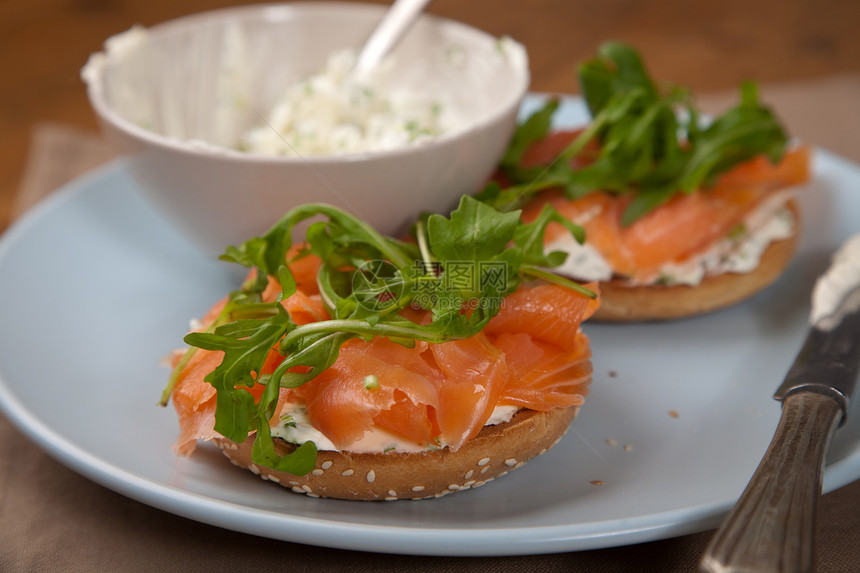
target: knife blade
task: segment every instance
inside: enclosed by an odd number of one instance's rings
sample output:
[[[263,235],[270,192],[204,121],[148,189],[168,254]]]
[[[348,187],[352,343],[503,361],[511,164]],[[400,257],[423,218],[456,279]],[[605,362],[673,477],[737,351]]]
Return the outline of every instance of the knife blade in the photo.
[[[702,570],[713,572],[812,572],[815,565],[814,542],[816,508],[821,492],[821,482],[826,454],[833,434],[849,415],[849,408],[860,370],[860,233],[845,243],[834,256],[830,269],[817,281],[813,292],[809,331],[798,355],[773,397],[782,402],[782,414],[771,444],[742,495],[710,543],[701,561]]]
[[[845,296],[833,315],[828,315],[812,325],[803,345],[785,379],[775,393],[773,398],[782,401],[794,392],[819,392],[827,395],[839,402],[842,412],[842,424],[848,416],[851,398],[855,388],[860,367],[860,283]]]

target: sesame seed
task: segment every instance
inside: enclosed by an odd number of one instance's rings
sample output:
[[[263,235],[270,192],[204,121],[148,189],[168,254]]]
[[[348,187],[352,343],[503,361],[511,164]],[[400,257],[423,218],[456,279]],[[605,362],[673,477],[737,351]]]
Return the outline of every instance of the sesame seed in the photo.
[[[464,487],[469,487],[473,486],[476,482],[475,480],[470,480],[465,483],[464,482]]]
[[[315,493],[308,492],[306,495],[311,498],[317,498],[321,497],[317,494],[313,494]]]
[[[347,477],[354,475],[354,473],[355,473],[353,469],[347,469],[341,473],[342,476]]]
[[[448,487],[449,490],[455,491],[460,489],[460,486],[457,484],[449,484]]]
[[[490,461],[490,457],[486,457],[481,459],[477,462],[478,467],[479,466],[483,466],[487,465]]]
[[[547,448],[543,448],[539,453],[538,455],[543,455],[545,452],[546,454]]]
[[[302,490],[308,493],[312,493],[312,489],[306,484],[305,484],[301,486],[301,488]]]
[[[389,490],[388,492],[389,496],[395,497],[397,496],[397,492],[394,490]]]
[[[480,472],[482,474],[486,473],[490,468],[490,466],[486,466],[482,468]]]
[[[326,470],[330,468],[333,464],[334,463],[330,460],[326,460],[321,464],[321,468],[324,470]]]
[[[276,483],[280,483],[280,479],[277,476],[273,475],[269,475],[268,478],[271,481]]]
[[[515,469],[522,467],[527,462],[521,461],[514,466],[514,470]]]
[[[370,483],[374,482],[376,478],[375,472],[374,470],[370,470],[366,475],[366,480]]]
[[[423,486],[414,486],[410,489],[414,492],[420,492],[424,490],[426,488]]]
[[[509,467],[512,467],[516,465],[517,464],[517,460],[514,458],[510,458],[504,461],[504,463]]]
[[[293,488],[292,486],[292,491],[296,493],[305,493],[303,489],[299,487],[295,486]]]
[[[396,496],[388,496],[383,499],[386,501],[394,501],[398,499]]]
[[[310,473],[315,476],[319,476],[324,474],[324,471],[321,469],[315,469]]]
[[[250,464],[248,468],[251,472],[257,475],[259,475],[260,471],[258,467],[254,464]]]
[[[474,472],[475,471],[471,469],[465,474],[464,478],[468,480],[469,479],[473,476]]]
[[[610,437],[605,439],[605,443],[609,446],[612,447],[616,447],[620,444],[615,439]]]
[[[299,484],[299,482],[297,481],[290,481],[288,482],[290,486],[298,486]]]

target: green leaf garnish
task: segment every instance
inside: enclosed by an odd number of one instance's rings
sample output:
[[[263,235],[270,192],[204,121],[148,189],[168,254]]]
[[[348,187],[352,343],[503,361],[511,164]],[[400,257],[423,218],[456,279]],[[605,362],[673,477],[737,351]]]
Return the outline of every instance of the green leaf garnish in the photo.
[[[582,64],[579,69],[579,82],[593,122],[548,166],[526,168],[519,164],[527,147],[545,134],[558,103],[553,99],[523,123],[512,138],[501,169],[513,184],[507,190],[492,182],[478,195],[479,199],[503,211],[519,208],[538,192],[549,187],[562,187],[572,200],[598,190],[619,194],[633,194],[633,199],[622,217],[622,225],[626,226],[666,202],[677,193],[691,193],[712,183],[718,175],[762,153],[775,163],[781,159],[787,143],[787,136],[773,113],[759,102],[756,86],[748,82],[741,86],[741,103],[703,128],[689,92],[676,86],[661,91],[653,81],[635,49],[623,43],[611,42],[600,47],[597,57]],[[592,142],[599,143],[599,151],[584,166],[572,167],[571,163]]]
[[[364,377],[363,382],[364,388],[368,390],[375,390],[379,388],[379,384],[377,376],[372,374]]]
[[[524,280],[539,278],[565,285],[593,298],[597,295],[573,282],[561,281],[540,268],[564,262],[557,252],[544,256],[542,249],[545,228],[552,220],[561,223],[581,241],[583,231],[551,210],[545,210],[534,223],[521,224],[518,211],[503,213],[467,195],[449,217],[433,214],[419,220],[414,227],[415,243],[386,238],[352,215],[329,205],[311,204],[292,209],[263,236],[229,248],[221,258],[256,270],[242,288],[232,293],[217,320],[205,331],[188,334],[184,339],[191,347],[175,370],[161,403],[165,403],[189,355],[197,348],[224,352],[222,362],[205,378],[216,390],[215,431],[238,443],[254,433],[253,462],[301,476],[312,469],[317,451],[313,443],[305,443],[286,456],[278,456],[270,430],[281,388],[294,388],[311,380],[336,362],[342,344],[354,338],[369,340],[379,335],[409,347],[420,341],[438,343],[475,336],[500,309],[505,297],[514,292]],[[294,227],[303,220],[320,216],[326,220],[311,223],[302,253],[314,253],[323,261],[316,280],[331,319],[298,326],[280,302],[296,292],[296,283],[286,263]],[[412,306],[430,311],[431,322],[419,325],[402,317],[400,311]],[[271,277],[278,282],[283,293],[271,302],[264,302],[261,297]],[[263,367],[272,352],[280,353],[281,361],[272,372],[263,372]],[[376,377],[370,373],[364,381],[369,392],[379,385]],[[249,389],[263,385],[261,396],[255,401]],[[473,312],[463,312],[468,303]]]
[[[428,220],[428,237],[434,254],[439,260],[458,261],[488,261],[504,250],[514,235],[515,230],[519,224],[519,212],[509,213],[502,213],[467,196],[462,198],[460,205],[451,215],[449,219],[441,215],[431,215]]]
[[[552,222],[561,223],[580,244],[584,241],[585,235],[581,227],[570,221],[555,210],[550,204],[546,204],[536,219],[530,223],[518,225],[514,235],[514,242],[523,252],[523,262],[530,265],[556,267],[563,263],[567,255],[561,252],[544,253],[544,237],[547,225]]]
[[[533,114],[524,122],[517,126],[501,163],[503,167],[512,167],[518,165],[528,147],[545,137],[551,128],[553,115],[557,109],[559,104],[558,99],[552,99],[539,110]]]

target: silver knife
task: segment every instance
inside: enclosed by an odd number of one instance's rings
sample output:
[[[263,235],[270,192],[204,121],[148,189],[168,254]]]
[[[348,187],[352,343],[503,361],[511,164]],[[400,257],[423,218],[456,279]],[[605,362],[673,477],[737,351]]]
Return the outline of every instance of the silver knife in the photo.
[[[821,493],[821,479],[827,450],[832,436],[848,415],[850,402],[860,371],[860,234],[847,242],[836,254],[829,270],[817,282],[814,290],[810,330],[800,351],[774,398],[782,402],[782,415],[773,439],[750,482],[706,550],[701,562],[701,570],[711,572],[812,572],[815,566],[814,539],[817,501]]]

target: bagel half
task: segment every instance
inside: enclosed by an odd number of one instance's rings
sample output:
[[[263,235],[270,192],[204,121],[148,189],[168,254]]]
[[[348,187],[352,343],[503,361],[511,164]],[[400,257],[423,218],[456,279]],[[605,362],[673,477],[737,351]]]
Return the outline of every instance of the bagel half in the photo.
[[[419,453],[354,453],[343,451],[319,451],[314,471],[304,476],[297,476],[254,464],[251,460],[252,438],[247,439],[240,444],[220,437],[213,440],[232,463],[280,485],[310,496],[355,500],[387,500],[432,498],[476,487],[521,466],[530,459],[545,452],[560,440],[577,414],[580,406],[542,412],[520,409],[508,423],[484,427],[480,433],[454,453],[446,448]],[[275,449],[280,456],[293,450],[295,446],[275,437]]]
[[[795,231],[791,237],[771,243],[766,249],[756,269],[748,273],[725,273],[706,277],[697,286],[677,285],[630,286],[625,281],[617,279],[600,283],[601,305],[592,319],[597,321],[620,322],[673,320],[709,312],[738,303],[769,286],[779,278],[793,259],[800,242],[800,218],[798,208],[793,200],[787,203],[795,218]]]

